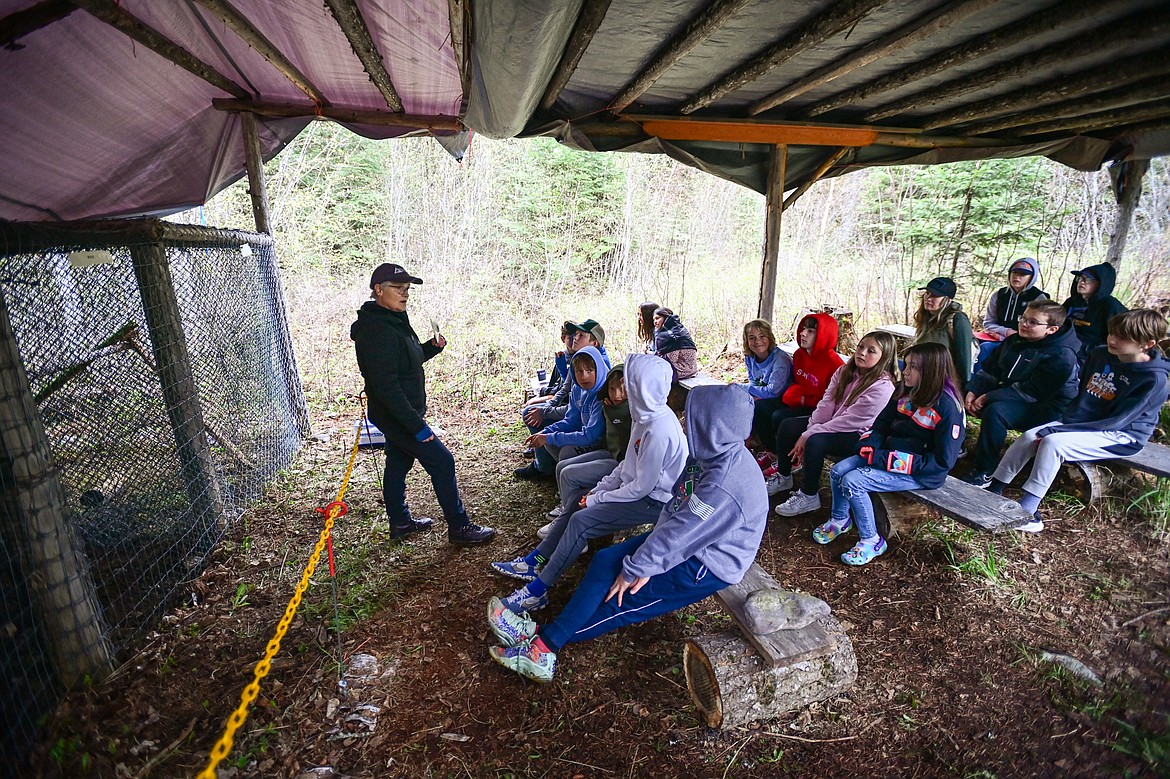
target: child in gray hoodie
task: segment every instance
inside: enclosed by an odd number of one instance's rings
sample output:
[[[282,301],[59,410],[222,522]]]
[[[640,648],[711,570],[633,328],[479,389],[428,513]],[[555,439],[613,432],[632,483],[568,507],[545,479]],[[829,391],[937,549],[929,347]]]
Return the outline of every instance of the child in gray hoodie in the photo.
[[[527,615],[510,612],[497,597],[488,604],[488,624],[501,643],[488,651],[499,664],[541,683],[553,679],[558,653],[564,645],[581,641],[682,608],[741,580],[753,562],[767,521],[768,498],[759,467],[743,443],[750,433],[754,403],[740,387],[707,385],[692,389],[686,405],[687,434],[691,457],[673,489],[671,500],[663,509],[654,530],[598,552],[566,607],[555,620],[539,628]]]

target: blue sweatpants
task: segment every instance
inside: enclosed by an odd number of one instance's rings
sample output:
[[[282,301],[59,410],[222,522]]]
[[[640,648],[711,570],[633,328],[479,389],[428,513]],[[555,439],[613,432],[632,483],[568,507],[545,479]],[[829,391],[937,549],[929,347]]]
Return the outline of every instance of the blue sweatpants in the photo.
[[[616,596],[606,603],[605,597],[622,568],[624,558],[636,551],[649,534],[646,533],[597,552],[581,582],[568,603],[555,620],[539,629],[539,636],[550,649],[558,651],[567,644],[585,641],[625,626],[648,620],[697,602],[730,585],[709,572],[704,564],[692,557],[664,573],[654,576],[635,594],[624,593],[622,606],[618,607]]]

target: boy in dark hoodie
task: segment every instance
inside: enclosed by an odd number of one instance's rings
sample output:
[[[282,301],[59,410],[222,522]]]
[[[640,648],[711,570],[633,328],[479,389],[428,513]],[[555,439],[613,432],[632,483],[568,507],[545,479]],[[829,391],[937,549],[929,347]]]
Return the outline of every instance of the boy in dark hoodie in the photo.
[[[1116,270],[1107,262],[1072,272],[1074,278],[1070,291],[1070,296],[1063,304],[1071,320],[1080,343],[1078,361],[1083,367],[1090,352],[1105,343],[1108,332],[1108,324],[1114,316],[1127,311],[1126,306],[1112,296],[1116,280]]]
[[[982,419],[980,434],[975,450],[974,473],[967,481],[981,487],[987,486],[999,460],[999,453],[1009,430],[1024,430],[1057,420],[1077,395],[1079,374],[1076,355],[1079,345],[1063,306],[1045,299],[1030,303],[1017,320],[1018,333],[1009,336],[1000,348],[991,353],[980,371],[967,383],[965,405],[968,414]]]
[[[662,510],[654,530],[598,552],[566,607],[555,620],[539,628],[533,620],[505,609],[497,597],[488,604],[488,624],[501,644],[488,649],[494,661],[539,683],[553,680],[558,654],[566,644],[578,642],[682,608],[741,580],[754,560],[765,527],[768,502],[759,468],[744,443],[751,430],[754,403],[740,387],[707,385],[692,389],[686,404],[686,421],[690,460],[672,490],[672,498]]]
[[[1038,287],[1040,272],[1037,260],[1026,257],[1015,260],[1008,268],[1008,285],[997,290],[989,300],[981,332],[975,334],[978,344],[978,354],[972,374],[977,374],[990,354],[1009,337],[1018,333],[1017,323],[1027,306],[1034,302],[1048,297],[1046,293]]]
[[[1167,319],[1152,309],[1139,309],[1114,316],[1108,323],[1107,345],[1093,350],[1083,368],[1080,394],[1064,413],[1060,423],[1039,426],[1028,430],[1009,447],[995,472],[989,489],[999,495],[1034,456],[1035,462],[1023,489],[1020,505],[1034,516],[1034,521],[1017,529],[1026,532],[1041,532],[1044,526],[1038,507],[1064,461],[1080,462],[1136,455],[1148,441],[1158,421],[1162,406],[1167,401],[1170,364],[1156,346],[1167,333]]]

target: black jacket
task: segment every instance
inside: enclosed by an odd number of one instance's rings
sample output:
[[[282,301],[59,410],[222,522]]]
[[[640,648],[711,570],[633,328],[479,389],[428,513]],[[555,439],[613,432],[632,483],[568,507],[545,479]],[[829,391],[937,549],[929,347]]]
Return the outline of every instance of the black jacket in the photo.
[[[1104,345],[1108,334],[1108,322],[1114,315],[1128,311],[1125,305],[1112,296],[1116,280],[1116,270],[1106,262],[1083,269],[1091,271],[1100,279],[1100,287],[1087,301],[1078,294],[1076,290],[1078,279],[1075,274],[1071,285],[1070,296],[1063,304],[1071,320],[1080,343],[1078,354],[1078,362],[1083,366],[1089,352],[1098,346]]]
[[[378,428],[387,433],[397,432],[418,439],[421,433],[429,430],[425,418],[427,408],[423,363],[440,352],[441,348],[430,341],[421,344],[411,326],[406,312],[394,312],[368,300],[358,312],[358,319],[351,325],[351,338],[354,342],[358,365],[365,381],[365,389],[368,396],[368,416]]]
[[[986,394],[988,403],[1003,400],[1018,400],[1047,404],[1058,416],[1079,393],[1079,374],[1077,356],[1079,343],[1070,318],[1053,334],[1037,341],[1028,341],[1017,334],[1010,336],[986,358],[979,371],[968,384],[966,390],[978,396]]]

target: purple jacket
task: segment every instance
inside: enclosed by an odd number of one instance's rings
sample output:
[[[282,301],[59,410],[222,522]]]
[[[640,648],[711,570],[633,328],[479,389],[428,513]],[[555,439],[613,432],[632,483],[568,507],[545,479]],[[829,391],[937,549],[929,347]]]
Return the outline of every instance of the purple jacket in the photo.
[[[893,379],[887,373],[863,392],[852,404],[841,406],[834,402],[833,397],[844,370],[844,365],[833,374],[823,396],[812,413],[804,437],[822,433],[862,432],[870,428],[878,415],[888,403],[895,390]],[[860,376],[847,386],[843,398],[848,399],[859,380]]]

